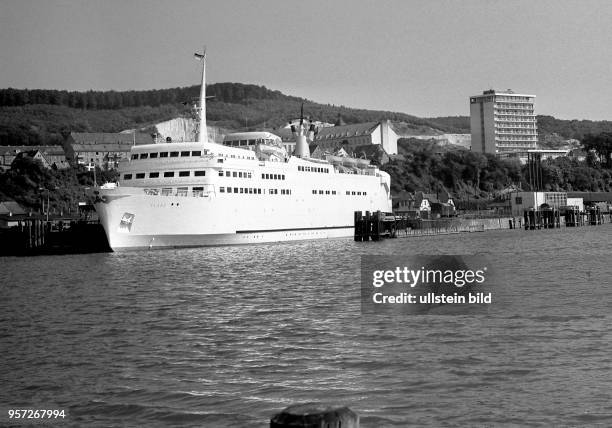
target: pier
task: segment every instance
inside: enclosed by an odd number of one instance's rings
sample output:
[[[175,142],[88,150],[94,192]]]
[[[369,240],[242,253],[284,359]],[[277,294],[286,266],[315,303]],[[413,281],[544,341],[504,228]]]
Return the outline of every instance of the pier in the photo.
[[[86,221],[46,221],[42,218],[33,217],[20,219],[14,227],[0,230],[0,256],[22,256],[50,254],[67,254],[101,252],[106,252],[110,251],[106,236],[102,227],[98,222]]]

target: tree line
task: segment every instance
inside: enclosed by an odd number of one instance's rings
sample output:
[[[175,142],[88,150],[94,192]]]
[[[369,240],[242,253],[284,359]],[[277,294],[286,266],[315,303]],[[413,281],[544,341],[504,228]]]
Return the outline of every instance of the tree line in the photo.
[[[155,107],[167,104],[173,104],[190,103],[199,97],[200,85],[155,90],[129,91],[77,91],[34,89],[19,89],[9,88],[0,90],[0,107],[11,107],[38,104],[66,106],[72,108],[92,110],[120,109],[128,107],[135,107],[148,106]],[[233,103],[242,102],[249,99],[286,99],[302,100],[298,98],[285,96],[279,91],[271,91],[264,86],[236,83],[216,83],[207,86],[207,95],[218,101]]]

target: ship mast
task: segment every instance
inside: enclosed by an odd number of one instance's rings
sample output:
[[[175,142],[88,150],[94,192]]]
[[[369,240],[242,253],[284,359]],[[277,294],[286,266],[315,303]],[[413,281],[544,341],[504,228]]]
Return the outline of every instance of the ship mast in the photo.
[[[207,142],[206,107],[205,101],[206,97],[205,79],[206,53],[206,47],[204,46],[203,54],[194,53],[195,57],[202,62],[201,88],[200,95],[200,102],[199,111],[200,109],[198,140],[199,143],[203,143]]]

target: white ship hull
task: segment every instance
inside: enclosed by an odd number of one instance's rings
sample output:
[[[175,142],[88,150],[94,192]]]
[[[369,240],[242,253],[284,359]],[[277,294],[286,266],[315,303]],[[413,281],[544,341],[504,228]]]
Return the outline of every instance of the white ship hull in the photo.
[[[259,169],[255,167],[250,180],[219,177],[216,170],[208,174],[207,181],[213,190],[203,195],[194,196],[191,189],[183,196],[146,194],[145,187],[120,187],[100,190],[100,198],[95,206],[112,249],[205,246],[228,245],[345,237],[353,235],[354,211],[390,211],[391,207],[388,192],[388,179],[383,176],[362,176],[346,174],[323,174],[295,173],[297,167],[291,162],[277,166],[286,170],[283,181],[261,180]],[[262,190],[261,194],[219,192],[222,187],[238,188],[248,182],[249,187]],[[270,187],[280,187],[279,193],[270,193]],[[291,189],[291,194],[280,194],[282,188]],[[205,166],[215,165],[212,161],[205,161]]]

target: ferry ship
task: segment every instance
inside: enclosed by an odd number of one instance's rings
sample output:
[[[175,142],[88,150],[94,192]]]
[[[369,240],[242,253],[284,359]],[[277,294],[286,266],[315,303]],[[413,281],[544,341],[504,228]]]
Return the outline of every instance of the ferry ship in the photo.
[[[105,184],[96,191],[95,207],[112,249],[229,245],[353,236],[354,211],[391,211],[390,176],[365,160],[334,156],[323,159],[310,158],[308,139],[312,139],[315,128],[302,118],[292,129],[296,139],[295,152],[289,155],[278,136],[265,132],[253,132],[228,135],[222,145],[207,141],[205,78],[205,54],[195,54],[202,62],[202,73],[199,112],[199,129],[197,142],[166,142],[132,147],[129,159],[119,162],[119,182]]]

